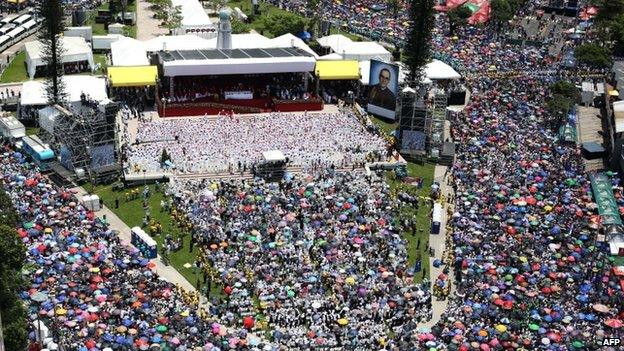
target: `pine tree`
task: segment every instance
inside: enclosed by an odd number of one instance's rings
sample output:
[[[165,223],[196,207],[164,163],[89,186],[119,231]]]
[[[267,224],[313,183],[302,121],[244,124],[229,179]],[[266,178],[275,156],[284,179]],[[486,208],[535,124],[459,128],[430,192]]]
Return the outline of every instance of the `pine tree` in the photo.
[[[65,28],[64,21],[64,14],[62,4],[60,0],[42,0],[39,5],[38,10],[39,17],[42,19],[42,26],[38,38],[42,46],[43,60],[45,64],[46,78],[44,85],[45,89],[45,94],[49,104],[54,104],[61,103],[66,97],[65,85],[62,79],[63,71],[63,67],[61,58],[64,52],[60,38]]]
[[[434,27],[434,0],[411,0],[410,5],[409,14],[411,26],[408,36],[404,54],[406,58],[405,61],[409,69],[408,79],[411,81],[419,81],[422,74],[423,67],[427,64],[430,59],[431,51],[431,34]]]

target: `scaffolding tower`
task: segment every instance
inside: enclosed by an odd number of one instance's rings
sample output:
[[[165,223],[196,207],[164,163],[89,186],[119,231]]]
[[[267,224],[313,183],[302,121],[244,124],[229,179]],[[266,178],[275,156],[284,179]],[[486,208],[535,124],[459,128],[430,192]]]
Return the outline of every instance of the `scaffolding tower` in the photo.
[[[118,109],[118,104],[111,102],[99,103],[84,100],[82,104],[73,106],[71,111],[65,108],[60,109],[61,113],[56,119],[54,127],[54,144],[57,152],[61,157],[60,163],[68,170],[74,172],[78,178],[88,177],[93,183],[107,182],[109,177],[115,179],[120,169],[115,148],[115,119]],[[100,160],[103,154],[106,158],[105,162]],[[110,148],[110,153],[106,152]]]
[[[400,153],[411,157],[423,157],[427,154],[431,124],[431,110],[425,105],[424,98],[426,91],[426,87],[422,86],[417,91],[409,87],[404,89],[400,95],[399,106],[399,135],[398,140]]]
[[[443,89],[434,89],[434,95],[432,113],[432,120],[429,131],[429,143],[428,148],[430,157],[435,158],[439,158],[445,138],[444,133],[445,122],[447,115],[448,96]]]

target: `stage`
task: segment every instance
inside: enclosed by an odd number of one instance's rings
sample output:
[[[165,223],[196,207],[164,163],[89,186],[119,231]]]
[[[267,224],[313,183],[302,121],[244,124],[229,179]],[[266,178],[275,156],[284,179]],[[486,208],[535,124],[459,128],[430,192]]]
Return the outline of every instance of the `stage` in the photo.
[[[217,102],[195,102],[173,103],[167,103],[158,99],[158,113],[161,118],[178,117],[226,114],[232,113],[239,114],[254,114],[272,112],[276,111],[283,112],[293,112],[316,111],[323,110],[323,102],[319,99],[297,100],[281,100],[266,98],[259,98],[255,99],[244,99],[238,100],[234,99]]]

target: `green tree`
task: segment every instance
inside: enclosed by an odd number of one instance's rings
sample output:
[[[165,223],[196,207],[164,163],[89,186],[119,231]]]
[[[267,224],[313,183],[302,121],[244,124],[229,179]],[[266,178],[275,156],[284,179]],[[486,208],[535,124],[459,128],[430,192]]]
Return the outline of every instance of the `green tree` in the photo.
[[[595,19],[597,23],[601,24],[604,23],[609,22],[614,19],[618,16],[624,13],[624,0],[592,0],[591,2],[599,9]]]
[[[277,37],[289,33],[296,34],[301,32],[304,30],[306,23],[302,17],[294,14],[288,13],[276,13],[264,18],[264,28],[274,36]]]
[[[232,34],[236,34],[249,33],[250,29],[249,30],[249,25],[237,19],[233,19],[231,22]]]
[[[611,57],[610,53],[608,49],[602,46],[595,44],[585,44],[577,47],[574,54],[576,59],[580,63],[599,68],[608,67],[611,65]]]
[[[473,14],[468,7],[464,6],[459,6],[447,12],[449,18],[450,26],[450,31],[451,35],[454,34],[456,29],[460,26],[464,26],[467,22],[468,18]]]
[[[389,9],[395,19],[397,18],[399,11],[401,8],[401,0],[386,0],[387,2],[388,9]]]
[[[612,51],[615,56],[624,56],[624,13],[621,13],[608,22],[608,26],[609,30],[608,33],[613,45]]]
[[[43,61],[46,67],[45,94],[49,104],[61,103],[66,97],[65,85],[62,79],[63,69],[61,58],[64,52],[60,39],[65,27],[64,22],[64,14],[62,5],[60,0],[42,0],[39,5],[38,10],[39,16],[42,20],[42,25],[38,37],[42,45]]]
[[[4,342],[7,350],[24,350],[27,345],[27,334],[26,315],[25,310],[19,298],[18,293],[22,284],[22,279],[21,272],[25,258],[25,249],[14,228],[5,224],[4,222],[0,222],[0,257],[3,257],[0,261],[0,312],[2,315],[2,327],[4,334]],[[0,188],[0,193],[5,196],[4,190]],[[2,209],[7,211],[13,207],[6,207]]]
[[[517,9],[513,7],[508,0],[492,0],[490,4],[491,8],[491,18],[494,23],[499,27],[505,23],[512,19],[514,14]],[[518,6],[516,3],[514,6]]]
[[[404,53],[405,61],[409,69],[408,74],[408,81],[418,81],[422,74],[423,67],[429,62],[431,54],[431,34],[434,27],[434,0],[410,0],[409,17],[411,25],[407,39]]]
[[[574,101],[578,98],[579,94],[578,89],[573,83],[566,81],[561,80],[551,85],[550,89],[553,94],[558,94],[570,99]]]

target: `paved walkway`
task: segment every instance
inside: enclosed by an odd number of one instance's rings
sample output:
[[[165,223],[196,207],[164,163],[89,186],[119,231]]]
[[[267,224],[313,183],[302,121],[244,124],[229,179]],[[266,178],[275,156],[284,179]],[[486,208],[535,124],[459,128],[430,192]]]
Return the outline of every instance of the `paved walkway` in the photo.
[[[170,31],[166,28],[160,27],[160,20],[154,18],[153,13],[150,9],[151,4],[145,0],[137,0],[137,40],[143,41],[151,39],[157,37],[161,35],[167,35]]]
[[[196,291],[195,287],[190,283],[172,266],[163,264],[160,255],[157,258],[152,260],[156,265],[155,270],[157,274],[172,283],[177,284],[188,291]],[[112,229],[118,230],[120,238],[130,243],[131,241],[130,228],[117,216],[109,209],[105,206],[95,214],[100,218],[106,215],[106,219]],[[77,187],[72,189],[72,190],[76,191],[76,195],[79,199],[83,196],[87,194],[86,190],[81,187]]]

